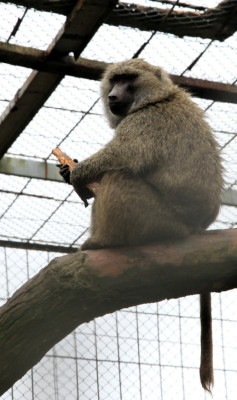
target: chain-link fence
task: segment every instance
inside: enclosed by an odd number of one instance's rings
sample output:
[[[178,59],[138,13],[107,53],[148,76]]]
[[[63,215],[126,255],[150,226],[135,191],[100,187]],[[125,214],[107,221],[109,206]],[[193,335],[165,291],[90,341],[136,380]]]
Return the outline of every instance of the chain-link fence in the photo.
[[[80,399],[167,400],[208,399],[199,382],[200,329],[198,295],[187,298],[134,307],[103,317],[82,325],[46,354],[44,358],[3,396],[3,400],[18,399]],[[58,182],[16,175],[14,170],[11,175],[0,174],[1,201],[0,206],[0,260],[0,299],[2,304],[25,282],[57,255],[61,246],[77,247],[86,239],[91,207],[85,208],[71,186]],[[99,82],[66,76],[36,115],[9,149],[6,155],[21,162],[25,161],[56,162],[50,152],[58,145],[73,158],[83,159],[98,150],[111,138],[113,133],[104,118],[99,96]],[[190,37],[179,38],[171,34],[157,32],[149,42],[151,32],[103,24],[84,51],[82,57],[100,61],[113,62],[132,57],[143,44],[149,41],[139,56],[154,64],[160,65],[170,73],[232,84],[236,83],[236,34],[222,42]],[[236,290],[220,294],[213,294],[214,356],[215,378],[213,400],[235,400],[237,383],[237,355],[236,336],[237,330],[236,301]],[[2,23],[0,30],[1,40],[17,45],[46,49],[65,20],[65,16],[30,10],[10,4],[0,4]],[[221,147],[225,172],[226,189],[237,190],[237,158],[236,104],[217,102],[197,98],[197,102],[206,112],[206,116]],[[2,113],[30,74],[28,68],[0,64],[0,111]],[[217,220],[211,228],[235,228],[237,223],[237,206],[223,206]],[[54,246],[54,253],[29,248],[45,245]],[[18,19],[22,19],[19,29],[13,34],[13,29]],[[186,69],[198,58],[191,70]],[[7,247],[15,242],[15,248]]]
[[[180,399],[203,399],[207,398],[199,382],[200,336],[199,305],[198,295],[130,308],[97,319],[81,326],[50,350],[42,360],[7,392],[3,395],[2,399],[56,399],[124,399],[128,400],[139,399],[170,400],[174,398]],[[236,364],[237,352],[236,339],[237,320],[235,310],[237,305],[236,290],[221,294],[213,294],[213,318],[215,383],[213,397],[219,399],[235,399],[237,371]],[[40,251],[0,248],[1,259],[5,260],[1,267],[1,278],[0,287],[2,304],[20,286],[49,262],[57,254]]]

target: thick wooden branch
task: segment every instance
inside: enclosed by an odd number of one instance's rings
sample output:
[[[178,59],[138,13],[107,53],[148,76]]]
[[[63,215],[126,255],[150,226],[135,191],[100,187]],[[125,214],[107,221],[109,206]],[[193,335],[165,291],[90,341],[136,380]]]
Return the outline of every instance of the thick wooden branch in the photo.
[[[223,230],[221,231],[210,231],[200,235],[194,235],[183,241],[172,244],[159,245],[155,244],[130,248],[106,249],[94,251],[80,252],[57,258],[19,289],[12,297],[0,310],[0,395],[8,389],[34,365],[39,361],[50,348],[82,323],[87,322],[96,317],[113,312],[122,308],[144,303],[159,301],[209,291],[222,291],[237,287],[237,230]]]

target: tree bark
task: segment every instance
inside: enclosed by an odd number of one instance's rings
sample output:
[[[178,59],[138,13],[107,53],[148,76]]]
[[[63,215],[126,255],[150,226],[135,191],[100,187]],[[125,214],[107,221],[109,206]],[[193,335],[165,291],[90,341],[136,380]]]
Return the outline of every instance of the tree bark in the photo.
[[[110,313],[125,307],[195,294],[207,291],[222,291],[237,288],[237,230],[222,230],[220,231],[209,231],[199,235],[194,235],[183,241],[167,244],[152,244],[136,247],[79,252],[61,257],[55,259],[19,289],[0,310],[0,395],[7,390],[33,366],[37,363],[52,346],[62,339],[80,324],[91,320],[96,317]]]

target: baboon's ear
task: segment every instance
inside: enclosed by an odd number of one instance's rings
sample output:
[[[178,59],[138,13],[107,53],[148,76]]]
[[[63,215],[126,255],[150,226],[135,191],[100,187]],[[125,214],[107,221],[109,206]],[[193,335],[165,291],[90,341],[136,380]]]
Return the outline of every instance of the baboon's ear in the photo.
[[[156,67],[154,71],[156,77],[161,80],[162,78],[162,72],[163,72],[161,68],[157,67]]]
[[[165,87],[167,89],[171,89],[173,87],[173,83],[171,79],[167,73],[161,68],[160,67],[156,67],[154,73],[155,75],[161,83],[162,86],[160,87]]]

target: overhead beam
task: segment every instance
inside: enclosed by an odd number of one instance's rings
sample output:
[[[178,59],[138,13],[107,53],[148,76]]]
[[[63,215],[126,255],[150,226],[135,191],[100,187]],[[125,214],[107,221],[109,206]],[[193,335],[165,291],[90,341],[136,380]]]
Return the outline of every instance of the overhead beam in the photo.
[[[51,55],[49,57],[47,52],[33,48],[26,47],[0,42],[0,62],[12,64],[47,72],[58,73],[89,79],[99,80],[105,69],[109,64],[102,62],[80,58],[75,61],[74,57],[68,55],[59,57]],[[195,95],[199,97],[216,101],[228,102],[233,103],[237,103],[237,85],[226,84],[218,82],[204,80],[181,76],[175,75],[170,75],[174,82],[180,86],[188,90]]]
[[[38,179],[51,180],[49,181],[63,182],[63,181],[56,167],[55,163],[32,160],[24,158],[5,156],[0,161],[0,173],[9,175],[25,177]],[[237,207],[237,190],[229,189],[223,191],[222,196],[222,204],[224,205],[233,206]]]
[[[163,9],[152,7],[141,6],[136,4],[119,2],[118,6],[114,10],[106,21],[106,23],[115,26],[127,26],[145,31],[159,31],[174,34],[179,37],[188,36],[206,38],[223,41],[228,37],[234,34],[237,28],[237,7],[236,0],[226,0],[221,2],[214,8],[209,8],[202,12],[174,10],[169,14],[170,7]]]
[[[72,76],[98,80],[106,67],[110,64],[107,63],[86,59],[79,57],[76,61],[73,56],[55,54],[48,54],[48,51],[44,51],[34,48],[10,44],[0,41],[0,62],[21,66],[23,67],[51,73],[59,73],[63,75],[68,75]]]
[[[188,77],[183,76],[171,75],[170,76],[175,83],[180,86],[186,89],[196,96],[202,98],[215,101],[233,103],[237,103],[237,85],[227,84],[219,82],[205,80]]]
[[[220,1],[218,5],[214,8],[203,7],[199,7],[195,5],[179,2],[170,15],[166,17],[175,1],[167,1],[167,9],[163,9],[159,8],[159,0],[156,0],[157,7],[147,7],[136,4],[119,2],[118,6],[113,10],[106,23],[117,26],[126,26],[148,31],[153,30],[170,33],[174,34],[181,37],[186,36],[198,36],[204,38],[223,40],[233,34],[236,30],[237,17],[236,10],[236,0],[228,0]],[[62,1],[58,0],[48,0],[44,1],[34,0],[11,0],[12,3],[29,8],[33,8],[42,11],[58,13],[67,15],[75,4],[75,0]],[[176,9],[183,6],[188,6],[188,12],[182,8]],[[8,0],[2,0],[3,3],[8,3]],[[196,11],[201,9],[201,12]]]
[[[64,76],[63,72],[53,72],[33,71],[23,86],[16,94],[0,118],[0,158],[4,154],[31,120],[61,81]],[[97,30],[117,2],[116,0],[79,0],[63,26],[48,48],[46,53],[48,58],[55,58],[66,55],[72,52],[78,56],[82,52]]]

